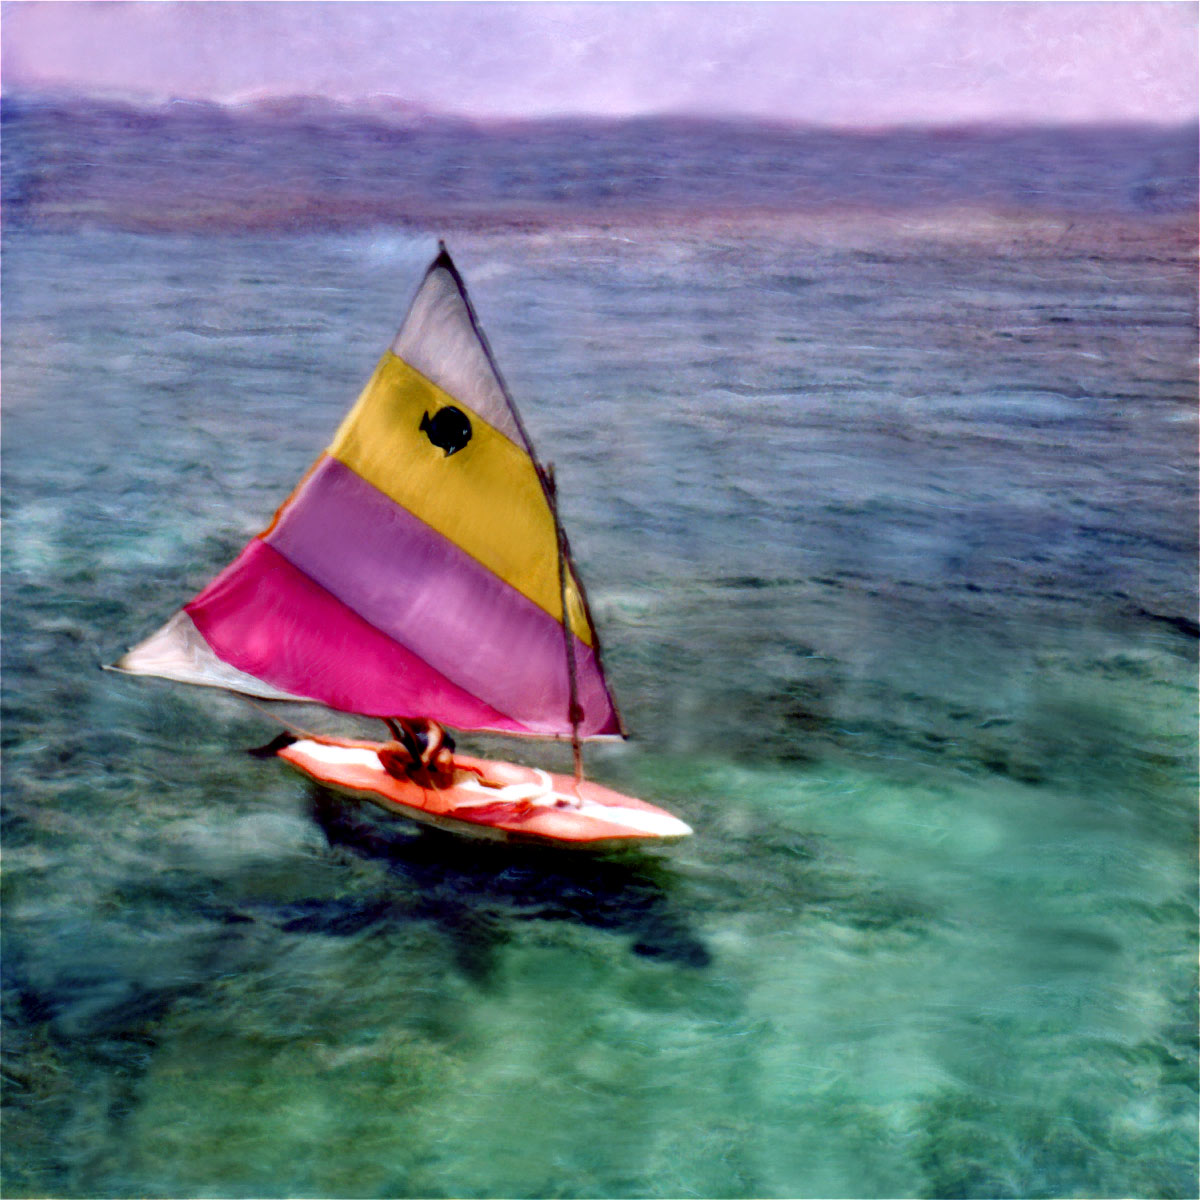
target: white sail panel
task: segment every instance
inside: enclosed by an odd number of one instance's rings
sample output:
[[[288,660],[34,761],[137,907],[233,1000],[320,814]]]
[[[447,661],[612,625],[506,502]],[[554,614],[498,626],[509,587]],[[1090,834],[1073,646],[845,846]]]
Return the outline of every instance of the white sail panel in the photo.
[[[393,343],[392,351],[449,396],[458,398],[491,425],[524,450],[528,445],[483,344],[448,256],[442,255],[431,266]]]
[[[164,625],[121,657],[110,669],[129,674],[154,676],[179,682],[216,687],[263,699],[281,701],[310,702],[311,698],[285,691],[240,670],[218,658],[186,612],[181,609]]]

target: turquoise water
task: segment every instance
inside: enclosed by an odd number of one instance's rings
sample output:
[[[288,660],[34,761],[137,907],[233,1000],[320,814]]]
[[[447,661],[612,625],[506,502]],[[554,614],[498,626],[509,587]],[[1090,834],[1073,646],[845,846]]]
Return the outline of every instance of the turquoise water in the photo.
[[[4,270],[5,1191],[10,1196],[1196,1196],[1196,474],[1194,230],[1147,222],[1104,225],[929,217],[903,223],[832,221],[463,234],[449,239],[536,444],[557,467],[568,524],[632,743],[588,751],[593,776],[675,810],[697,829],[689,843],[644,856],[594,860],[480,849],[341,804],[242,752],[276,731],[269,716],[232,697],[98,671],[188,598],[258,530],[326,440],[390,337],[435,242],[423,233],[371,232],[262,237],[6,232]],[[561,749],[465,738],[468,748],[562,767]],[[354,723],[297,708],[282,715],[328,731]]]

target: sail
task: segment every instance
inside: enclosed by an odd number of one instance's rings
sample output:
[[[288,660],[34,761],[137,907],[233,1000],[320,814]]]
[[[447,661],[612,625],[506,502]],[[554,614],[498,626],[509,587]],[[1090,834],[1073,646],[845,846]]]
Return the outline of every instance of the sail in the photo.
[[[620,722],[602,670],[596,633],[555,513],[552,487],[542,471],[488,348],[458,272],[443,247],[423,279],[403,325],[335,436],[261,534],[170,621],[115,664],[119,670],[214,686],[269,699],[314,701],[338,710],[379,717],[428,717],[457,729],[589,738],[621,735]]]

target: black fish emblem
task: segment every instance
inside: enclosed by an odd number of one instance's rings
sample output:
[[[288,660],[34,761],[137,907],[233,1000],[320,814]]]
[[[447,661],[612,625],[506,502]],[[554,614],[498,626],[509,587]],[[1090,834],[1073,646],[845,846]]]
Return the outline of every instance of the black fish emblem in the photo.
[[[453,406],[448,406],[438,410],[432,417],[426,411],[419,427],[433,445],[444,450],[447,457],[464,448],[472,437],[473,430],[469,419],[461,410]]]

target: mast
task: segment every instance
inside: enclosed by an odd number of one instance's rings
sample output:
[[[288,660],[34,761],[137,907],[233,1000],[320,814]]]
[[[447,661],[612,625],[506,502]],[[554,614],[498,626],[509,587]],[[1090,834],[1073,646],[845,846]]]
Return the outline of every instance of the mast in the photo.
[[[558,554],[558,568],[564,639],[568,677],[568,692],[569,696],[568,715],[572,732],[572,749],[575,781],[577,785],[583,781],[583,766],[581,740],[579,734],[581,711],[578,701],[578,686],[573,633],[570,627],[567,603],[567,557],[564,533],[557,504],[557,487],[553,464],[547,464],[546,475],[551,509],[554,521]]]
[[[576,784],[583,781],[582,745],[579,730],[582,712],[578,699],[578,683],[573,634],[569,612],[567,580],[569,552],[557,502],[557,487],[552,463],[543,467],[538,457],[470,299],[465,283],[451,259],[444,242],[439,239],[438,248],[439,252],[434,264],[448,270],[458,287],[475,333],[482,347],[522,437],[546,496],[553,518],[555,528],[564,647],[568,679],[568,717],[571,727],[572,754]],[[591,627],[598,655],[599,646],[585,597],[581,594],[585,614]]]

